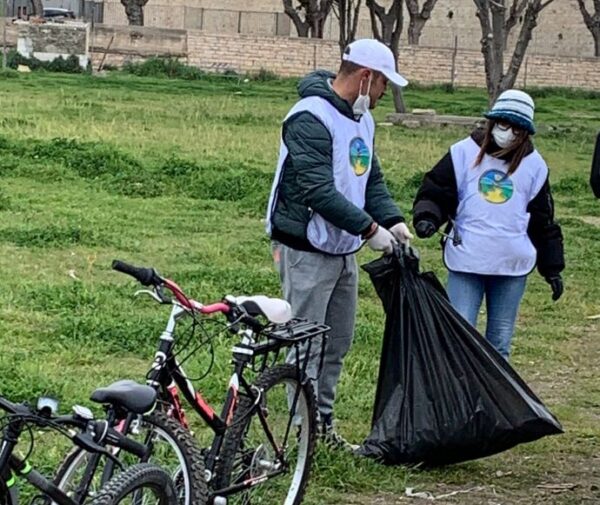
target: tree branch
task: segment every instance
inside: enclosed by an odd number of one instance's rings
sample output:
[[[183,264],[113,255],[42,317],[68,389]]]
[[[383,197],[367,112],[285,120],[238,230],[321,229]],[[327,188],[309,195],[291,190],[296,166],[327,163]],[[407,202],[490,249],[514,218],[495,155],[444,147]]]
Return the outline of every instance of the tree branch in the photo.
[[[509,15],[505,23],[505,47],[507,46],[507,42],[511,31],[518,21],[527,5],[527,0],[513,0],[509,13]]]
[[[405,0],[408,12],[409,12],[410,20],[408,32],[409,44],[414,45],[418,45],[419,41],[424,25],[431,16],[432,11],[438,0],[425,0],[422,8],[419,12],[418,0]]]
[[[308,37],[309,23],[301,18],[297,11],[292,4],[292,0],[283,0],[284,11],[291,19],[297,31],[299,37]]]
[[[538,13],[542,10],[544,9],[554,1],[555,0],[547,0],[545,3],[540,6]]]
[[[578,5],[581,12],[583,16],[586,26],[591,30],[593,25],[593,20],[591,15],[587,9],[584,0],[577,0]]]
[[[502,79],[501,90],[507,89],[513,87],[532,36],[533,29],[537,26],[537,19],[539,14],[543,8],[554,0],[548,0],[544,5],[541,0],[532,0],[528,5],[525,14],[524,19],[514,51],[507,71]]]
[[[370,12],[370,17],[372,30],[374,38],[381,41],[381,32],[379,28],[379,24],[377,22],[377,18],[381,22],[384,11],[384,8],[378,4],[375,0],[366,0],[366,5]]]

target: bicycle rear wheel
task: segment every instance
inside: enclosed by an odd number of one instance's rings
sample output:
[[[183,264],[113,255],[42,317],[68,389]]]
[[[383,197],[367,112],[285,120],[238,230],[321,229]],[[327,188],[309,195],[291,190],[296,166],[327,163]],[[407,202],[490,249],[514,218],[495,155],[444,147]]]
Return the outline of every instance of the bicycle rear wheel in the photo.
[[[271,505],[275,504],[296,505],[301,504],[308,482],[314,450],[316,431],[316,409],[313,388],[310,382],[303,384],[298,380],[298,371],[295,365],[279,365],[266,370],[260,375],[254,385],[262,391],[261,401],[256,407],[248,396],[241,399],[235,412],[231,426],[226,432],[216,473],[214,495],[219,496],[219,490],[250,481],[257,485],[229,496],[227,504],[243,504],[247,503]],[[259,410],[264,414],[266,423],[275,443],[270,440],[258,414]],[[295,408],[290,407],[297,396]]]
[[[91,501],[88,505],[134,505],[177,505],[177,498],[174,485],[169,474],[158,466],[146,463],[141,463],[128,468],[114,477],[101,489],[96,498]]]

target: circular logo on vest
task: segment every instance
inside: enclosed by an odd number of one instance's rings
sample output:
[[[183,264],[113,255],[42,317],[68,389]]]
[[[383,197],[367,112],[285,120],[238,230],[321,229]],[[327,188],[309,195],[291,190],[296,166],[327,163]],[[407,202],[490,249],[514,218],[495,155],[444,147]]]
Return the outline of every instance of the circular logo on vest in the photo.
[[[479,192],[486,201],[496,204],[502,204],[507,202],[513,196],[514,190],[513,182],[510,177],[501,171],[493,169],[484,173],[479,180]]]
[[[354,137],[350,143],[350,151],[349,155],[351,164],[356,175],[361,176],[366,173],[369,168],[370,160],[370,154],[369,149],[363,139],[359,137]]]

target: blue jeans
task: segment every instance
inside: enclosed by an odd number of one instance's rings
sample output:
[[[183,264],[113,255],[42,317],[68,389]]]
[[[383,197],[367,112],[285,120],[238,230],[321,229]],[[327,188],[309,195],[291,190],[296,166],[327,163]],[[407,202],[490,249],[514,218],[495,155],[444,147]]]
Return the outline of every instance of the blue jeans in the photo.
[[[504,358],[509,359],[511,343],[519,306],[525,290],[527,276],[511,277],[513,276],[505,276],[483,275],[449,271],[447,292],[453,306],[472,326],[476,327],[478,315],[485,293],[487,312],[487,320],[485,337]]]

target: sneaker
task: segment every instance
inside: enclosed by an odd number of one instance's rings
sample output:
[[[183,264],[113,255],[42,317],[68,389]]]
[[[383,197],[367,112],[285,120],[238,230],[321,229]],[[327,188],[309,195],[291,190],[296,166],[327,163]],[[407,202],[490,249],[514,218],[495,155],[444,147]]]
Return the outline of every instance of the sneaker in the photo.
[[[334,429],[332,420],[328,419],[319,423],[319,438],[324,444],[333,449],[338,449],[350,452],[355,452],[360,446],[349,442]]]

